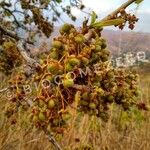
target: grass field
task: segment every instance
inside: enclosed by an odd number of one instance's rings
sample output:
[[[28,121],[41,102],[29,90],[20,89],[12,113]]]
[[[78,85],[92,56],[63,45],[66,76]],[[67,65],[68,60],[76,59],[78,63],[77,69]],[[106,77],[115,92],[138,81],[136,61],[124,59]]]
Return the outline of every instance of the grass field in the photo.
[[[103,122],[95,117],[94,116],[90,117],[86,115],[83,116],[78,114],[75,110],[72,110],[72,119],[70,120],[68,129],[65,131],[64,135],[54,135],[64,150],[150,150],[150,111],[140,111],[134,107],[131,112],[125,112],[116,106],[112,105],[110,111],[110,117],[108,122]],[[6,94],[1,94],[0,97],[0,150],[53,150],[54,148],[48,140],[44,133],[33,128],[29,120],[29,112],[26,113],[20,109],[17,118],[17,123],[10,126],[10,122],[6,118],[4,115],[5,108],[9,103],[6,98]],[[139,85],[141,90],[141,94],[139,100],[139,101],[144,102],[148,105],[150,104],[150,70],[139,70],[140,76]],[[5,86],[6,82],[4,79],[1,83],[1,87]]]

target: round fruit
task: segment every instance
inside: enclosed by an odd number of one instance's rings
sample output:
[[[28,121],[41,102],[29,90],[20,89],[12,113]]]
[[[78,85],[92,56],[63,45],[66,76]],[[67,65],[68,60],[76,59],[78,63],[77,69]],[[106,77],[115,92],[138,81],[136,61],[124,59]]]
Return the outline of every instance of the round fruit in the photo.
[[[61,28],[60,31],[61,34],[65,33],[69,33],[73,26],[70,24],[65,23]]]
[[[84,100],[88,100],[89,98],[89,96],[88,92],[84,92],[82,95],[82,99]]]
[[[83,35],[81,34],[77,35],[75,38],[75,42],[77,42],[79,44],[83,43],[84,41],[85,43],[85,39]]]
[[[51,63],[53,64],[48,64],[47,68],[49,72],[53,74],[57,74],[59,71],[59,65],[55,63]]]
[[[58,54],[57,50],[53,50],[52,52],[51,50],[49,57],[50,55],[50,58],[54,59],[58,59]]]
[[[114,72],[113,71],[109,71],[108,73],[107,71],[107,76],[109,79],[114,78]]]
[[[39,118],[37,118],[39,117],[34,115],[32,120],[35,124],[37,122]]]
[[[71,72],[72,71],[74,67],[72,66],[68,63],[65,65],[65,68],[67,72]]]
[[[48,101],[48,108],[50,108],[50,109],[54,108],[55,104],[55,100],[52,99]]]
[[[72,58],[68,60],[69,64],[73,66],[81,64],[80,63],[80,61],[76,58]]]
[[[65,121],[69,120],[71,118],[71,114],[67,113],[66,114],[62,114],[62,119]]]
[[[96,109],[96,104],[92,102],[89,104],[89,108],[94,109]]]
[[[46,119],[46,118],[43,112],[40,112],[39,115],[39,120],[41,121],[45,121]]]
[[[52,42],[52,47],[59,49],[62,48],[63,44],[59,41],[56,41],[56,40]]]
[[[90,60],[85,57],[83,57],[82,56],[81,61],[83,64],[84,65],[88,65],[89,61]]]
[[[88,102],[84,100],[81,100],[80,103],[80,105],[84,106],[88,106]]]
[[[114,101],[114,96],[110,95],[107,97],[107,101],[111,103]]]
[[[71,87],[75,84],[74,83],[73,79],[64,79],[62,82],[64,87],[69,88],[67,87]]]
[[[102,50],[100,45],[96,45],[94,51],[95,52],[100,52]]]

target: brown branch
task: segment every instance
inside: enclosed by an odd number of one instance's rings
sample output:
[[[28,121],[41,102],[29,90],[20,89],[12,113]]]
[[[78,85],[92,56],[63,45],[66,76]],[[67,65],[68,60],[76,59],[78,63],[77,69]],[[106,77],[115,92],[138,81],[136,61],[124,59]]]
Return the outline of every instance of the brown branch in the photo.
[[[76,84],[71,88],[73,88],[80,91],[85,92],[90,92],[91,90],[91,88],[85,85],[80,85]]]
[[[118,14],[121,9],[125,9],[130,5],[136,1],[137,0],[128,0],[128,1],[121,5],[119,8],[112,12],[101,20],[101,21],[108,20],[109,20],[111,16],[114,16]]]
[[[6,29],[1,25],[0,26],[0,30],[3,34],[12,38],[18,41],[20,40],[24,40],[25,42],[29,44],[33,44],[33,42],[22,38],[18,36],[18,35],[13,32]]]
[[[29,56],[26,51],[25,48],[25,43],[26,45],[25,41],[21,40],[19,40],[17,46],[19,51],[21,55],[27,63],[31,65],[32,66],[36,65],[37,64],[38,65],[37,61],[34,59],[30,57]]]
[[[136,1],[137,0],[129,0],[123,4],[118,8],[116,10],[112,12],[102,19],[99,21],[103,21],[111,19],[111,16],[114,16],[118,14],[121,9],[125,9],[130,5]],[[93,34],[93,32],[91,28],[85,36],[86,40],[88,40],[88,41],[92,38]]]

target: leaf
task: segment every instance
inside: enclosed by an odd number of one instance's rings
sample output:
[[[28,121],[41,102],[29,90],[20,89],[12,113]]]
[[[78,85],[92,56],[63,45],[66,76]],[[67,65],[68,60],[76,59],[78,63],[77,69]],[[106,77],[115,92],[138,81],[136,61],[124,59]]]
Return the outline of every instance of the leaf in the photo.
[[[61,0],[56,0],[57,3],[61,3],[63,1]]]
[[[140,4],[143,0],[136,0],[135,2],[136,4]]]
[[[118,19],[113,19],[104,21],[98,22],[92,24],[91,27],[96,27],[101,28],[102,27],[115,25],[119,25],[125,22],[125,20],[120,18]]]
[[[91,24],[95,23],[97,16],[95,12],[93,10],[91,17]]]

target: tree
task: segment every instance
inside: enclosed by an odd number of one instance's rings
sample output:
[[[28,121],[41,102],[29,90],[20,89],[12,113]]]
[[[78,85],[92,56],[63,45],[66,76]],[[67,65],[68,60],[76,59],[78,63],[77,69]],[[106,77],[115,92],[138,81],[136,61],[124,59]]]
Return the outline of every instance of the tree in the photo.
[[[30,105],[31,109],[31,119],[35,126],[45,131],[49,136],[51,142],[59,149],[61,149],[48,131],[49,124],[52,132],[57,132],[59,127],[63,127],[66,123],[67,107],[75,103],[77,104],[76,109],[82,112],[91,114],[101,118],[105,121],[107,121],[109,116],[108,112],[110,104],[114,103],[121,106],[126,110],[133,106],[138,106],[136,97],[138,96],[137,79],[138,75],[126,70],[114,69],[109,63],[108,59],[109,57],[109,53],[105,39],[101,38],[101,33],[104,27],[113,25],[122,29],[128,23],[130,29],[133,29],[135,24],[138,20],[135,15],[128,14],[125,9],[134,2],[139,3],[137,0],[129,0],[116,10],[101,20],[96,20],[96,15],[94,12],[91,16],[91,21],[87,20],[84,21],[81,31],[78,31],[72,24],[65,24],[61,27],[59,36],[53,40],[51,49],[49,53],[40,63],[36,60],[30,57],[26,50],[26,45],[32,43],[30,36],[26,39],[21,38],[16,34],[9,30],[13,30],[14,24],[10,23],[8,29],[4,29],[4,25],[0,26],[0,30],[3,36],[12,38],[6,42],[7,39],[2,40],[2,49],[9,51],[16,48],[18,51],[30,67],[36,69],[28,76],[21,71],[10,80],[10,89],[15,93],[10,101],[15,102],[17,107],[24,101],[28,103],[25,98],[29,95],[24,91],[24,84],[34,82],[38,84],[38,89]],[[47,8],[55,0],[50,2],[48,1],[31,1],[18,1],[23,10],[31,10],[33,17],[33,21],[37,26],[39,31],[42,31],[46,36],[50,36],[52,27],[51,23],[48,23],[40,13],[43,8]],[[27,20],[25,18],[24,23],[21,22],[15,23],[15,27],[19,23],[21,27],[28,31],[25,24]],[[11,7],[8,3],[2,2],[3,10],[7,10],[6,7]],[[49,87],[49,82],[54,83]],[[18,54],[14,57],[18,60]],[[61,1],[56,1],[56,3],[61,3]],[[79,8],[83,8],[82,4]],[[77,7],[78,3],[75,3]],[[5,25],[5,20],[3,22]],[[88,70],[86,70],[88,66]]]

